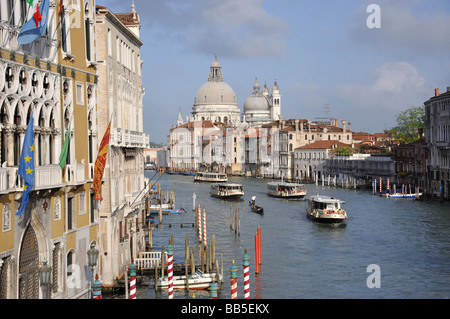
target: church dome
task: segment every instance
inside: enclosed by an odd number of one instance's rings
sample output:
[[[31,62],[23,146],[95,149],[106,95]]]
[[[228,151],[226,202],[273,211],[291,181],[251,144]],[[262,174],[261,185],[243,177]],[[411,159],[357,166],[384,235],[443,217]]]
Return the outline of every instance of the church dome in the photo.
[[[245,100],[244,105],[244,113],[255,111],[268,111],[270,110],[269,105],[269,103],[267,99],[260,91],[260,86],[256,78],[253,88],[253,93]]]
[[[194,106],[205,105],[237,105],[236,97],[235,93],[231,87],[225,82],[212,82],[208,81],[201,86],[196,93],[194,102]]]
[[[198,106],[215,105],[213,106],[228,105],[237,106],[237,102],[235,93],[231,87],[227,83],[223,81],[223,77],[220,64],[217,60],[217,55],[211,65],[209,74],[208,81],[201,86],[197,92],[195,96],[194,103],[194,107]]]

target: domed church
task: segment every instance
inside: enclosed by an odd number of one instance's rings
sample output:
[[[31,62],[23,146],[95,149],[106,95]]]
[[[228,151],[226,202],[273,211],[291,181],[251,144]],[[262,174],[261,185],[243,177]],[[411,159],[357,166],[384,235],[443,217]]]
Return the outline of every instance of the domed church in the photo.
[[[208,81],[199,88],[194,99],[194,104],[191,113],[190,121],[209,120],[213,122],[218,121],[230,126],[242,128],[260,126],[267,123],[278,120],[281,110],[281,96],[276,80],[272,88],[272,95],[265,84],[261,93],[259,84],[256,78],[253,88],[253,92],[245,101],[243,115],[241,121],[241,114],[234,91],[224,80],[220,64],[216,55],[211,65],[209,74]],[[181,116],[177,124],[182,124]]]
[[[280,101],[281,97],[277,83],[275,82],[272,89],[272,95],[269,95],[269,91],[265,83],[262,92],[260,90],[260,86],[256,78],[253,88],[253,93],[244,101],[244,107],[243,122],[247,122],[250,127],[256,127],[279,119],[280,111]]]
[[[215,55],[215,58],[211,65],[208,81],[199,88],[195,96],[194,103],[191,113],[193,121],[204,120],[218,121],[231,126],[236,126],[240,121],[240,110],[238,107],[236,96],[232,88],[224,81],[220,64]]]

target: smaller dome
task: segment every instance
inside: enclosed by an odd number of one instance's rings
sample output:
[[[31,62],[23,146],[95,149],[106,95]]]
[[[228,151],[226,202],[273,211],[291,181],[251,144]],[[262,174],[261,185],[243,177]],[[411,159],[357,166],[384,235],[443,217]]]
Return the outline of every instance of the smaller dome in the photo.
[[[245,100],[244,105],[244,113],[252,112],[257,111],[268,111],[269,109],[269,103],[267,99],[260,91],[260,86],[257,80],[257,78],[255,78],[255,82],[253,86],[253,91],[251,95]]]
[[[269,104],[267,100],[261,93],[255,94],[252,93],[245,101],[244,104],[244,112],[246,113],[250,111],[268,111],[269,109]]]

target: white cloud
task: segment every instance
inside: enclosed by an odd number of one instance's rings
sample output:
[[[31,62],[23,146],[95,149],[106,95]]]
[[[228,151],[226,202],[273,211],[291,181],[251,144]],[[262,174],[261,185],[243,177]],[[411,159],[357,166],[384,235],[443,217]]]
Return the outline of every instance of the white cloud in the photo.
[[[194,52],[204,52],[210,55],[216,53],[221,56],[236,57],[251,57],[284,56],[287,46],[286,32],[290,30],[289,24],[284,20],[266,11],[263,7],[264,0],[215,0],[153,1],[136,0],[135,4],[142,24],[141,36],[149,38],[150,42],[160,44],[164,42],[174,45],[183,50],[190,50]],[[122,4],[116,0],[111,0],[111,4],[129,11],[129,5]],[[105,5],[110,5],[108,0]]]
[[[410,64],[406,62],[397,62],[395,63],[387,63],[376,69],[374,72],[376,76],[376,80],[371,91],[378,93],[391,92],[407,93],[413,90],[420,90],[426,82],[424,78],[420,76],[418,70]]]
[[[391,128],[395,125],[395,116],[402,111],[413,106],[420,106],[430,96],[432,89],[431,87],[414,66],[404,61],[392,62],[381,65],[374,70],[368,84],[344,84],[337,86],[335,95],[337,99],[338,109],[337,114],[342,114],[356,126],[361,130],[376,131],[380,131]]]

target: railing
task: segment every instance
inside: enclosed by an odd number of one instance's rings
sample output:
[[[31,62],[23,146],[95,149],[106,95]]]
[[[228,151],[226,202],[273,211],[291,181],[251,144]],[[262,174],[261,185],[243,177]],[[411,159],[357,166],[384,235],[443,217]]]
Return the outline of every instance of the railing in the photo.
[[[85,165],[83,164],[70,164],[66,165],[66,170],[65,181],[70,184],[77,184],[84,183],[85,181]]]
[[[37,166],[35,170],[35,188],[43,188],[61,185],[62,183],[62,171],[59,165],[55,164],[56,165],[51,165]]]
[[[160,267],[161,261],[161,252],[141,252],[139,258],[135,258],[134,262],[137,267],[137,269],[153,269],[156,267]],[[167,252],[164,252],[164,262],[166,266],[167,264]]]
[[[115,146],[128,147],[149,148],[149,134],[141,132],[134,131],[128,130],[124,130],[120,128],[111,129],[111,144]]]
[[[2,191],[6,191],[10,189],[10,168],[6,168],[0,167],[0,192]]]

